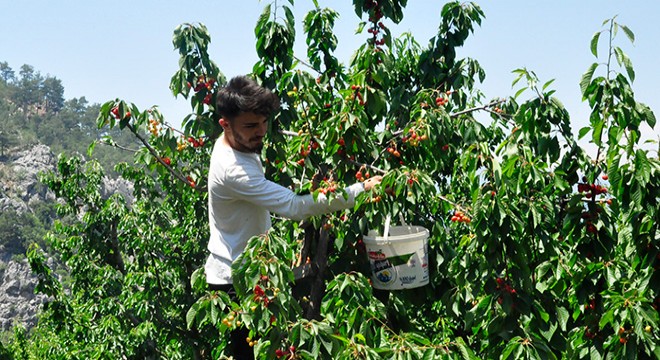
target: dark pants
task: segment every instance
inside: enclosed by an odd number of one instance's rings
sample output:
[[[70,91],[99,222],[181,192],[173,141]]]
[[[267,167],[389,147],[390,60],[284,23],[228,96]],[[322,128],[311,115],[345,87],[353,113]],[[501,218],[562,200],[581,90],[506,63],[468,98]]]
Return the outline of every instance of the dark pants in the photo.
[[[238,327],[231,331],[229,342],[227,348],[232,356],[233,355],[236,360],[254,360],[254,355],[253,348],[251,348],[246,340],[249,335],[249,330],[244,327]],[[234,287],[230,284],[220,285],[212,284],[208,284],[210,289],[213,290],[226,292],[234,302],[238,302],[238,301]]]

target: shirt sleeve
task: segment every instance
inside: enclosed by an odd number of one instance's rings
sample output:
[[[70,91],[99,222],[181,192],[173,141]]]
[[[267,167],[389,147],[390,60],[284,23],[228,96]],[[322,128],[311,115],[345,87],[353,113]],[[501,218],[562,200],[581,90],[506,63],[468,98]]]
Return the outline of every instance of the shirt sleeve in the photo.
[[[358,183],[346,187],[347,198],[341,195],[336,196],[331,200],[323,194],[318,194],[316,202],[311,194],[299,195],[288,189],[267,179],[259,169],[248,167],[235,166],[228,170],[224,184],[234,197],[263,207],[272,213],[295,220],[302,220],[314,216],[332,212],[352,207],[355,202],[355,197],[364,191],[364,184]]]

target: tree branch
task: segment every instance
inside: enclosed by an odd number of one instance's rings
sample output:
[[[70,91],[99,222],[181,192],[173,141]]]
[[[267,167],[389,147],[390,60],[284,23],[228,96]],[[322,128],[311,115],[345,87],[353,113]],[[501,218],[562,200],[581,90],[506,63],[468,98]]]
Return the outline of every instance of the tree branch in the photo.
[[[477,107],[467,109],[453,113],[448,116],[452,117],[457,117],[457,116],[472,112],[481,110],[485,110],[498,104],[502,103],[506,101],[505,99],[500,99],[492,101],[491,102],[485,105]]]
[[[132,125],[128,124],[126,125],[132,133],[139,139],[148,150],[156,159],[159,163],[165,167],[172,175],[181,181],[191,186],[196,190],[200,192],[205,192],[207,191],[206,187],[201,187],[196,185],[192,185],[181,173],[176,171],[170,166],[165,163],[155,149],[149,144],[147,140],[138,133]]]
[[[139,151],[137,150],[128,148],[115,143],[109,143],[101,141],[96,140],[96,143],[117,148],[121,150],[127,151],[129,152],[136,153]]]

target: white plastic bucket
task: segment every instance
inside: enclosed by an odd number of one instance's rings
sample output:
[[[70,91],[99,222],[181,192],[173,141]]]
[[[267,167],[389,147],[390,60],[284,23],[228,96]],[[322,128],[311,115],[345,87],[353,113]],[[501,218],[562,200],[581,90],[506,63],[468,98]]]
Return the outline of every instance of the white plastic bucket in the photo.
[[[406,225],[389,227],[390,219],[388,215],[385,226],[385,230],[382,237],[376,230],[370,230],[364,241],[372,271],[373,288],[385,290],[394,290],[415,288],[428,284],[429,280],[428,261],[428,242],[429,232],[425,227]]]

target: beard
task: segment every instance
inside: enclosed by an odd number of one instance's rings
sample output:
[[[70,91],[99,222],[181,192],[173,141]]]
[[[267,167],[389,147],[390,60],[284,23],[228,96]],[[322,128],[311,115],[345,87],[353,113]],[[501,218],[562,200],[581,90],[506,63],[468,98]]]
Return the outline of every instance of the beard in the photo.
[[[247,138],[243,136],[236,132],[233,132],[233,146],[236,150],[244,152],[248,152],[260,154],[264,146],[263,139],[262,137]]]

